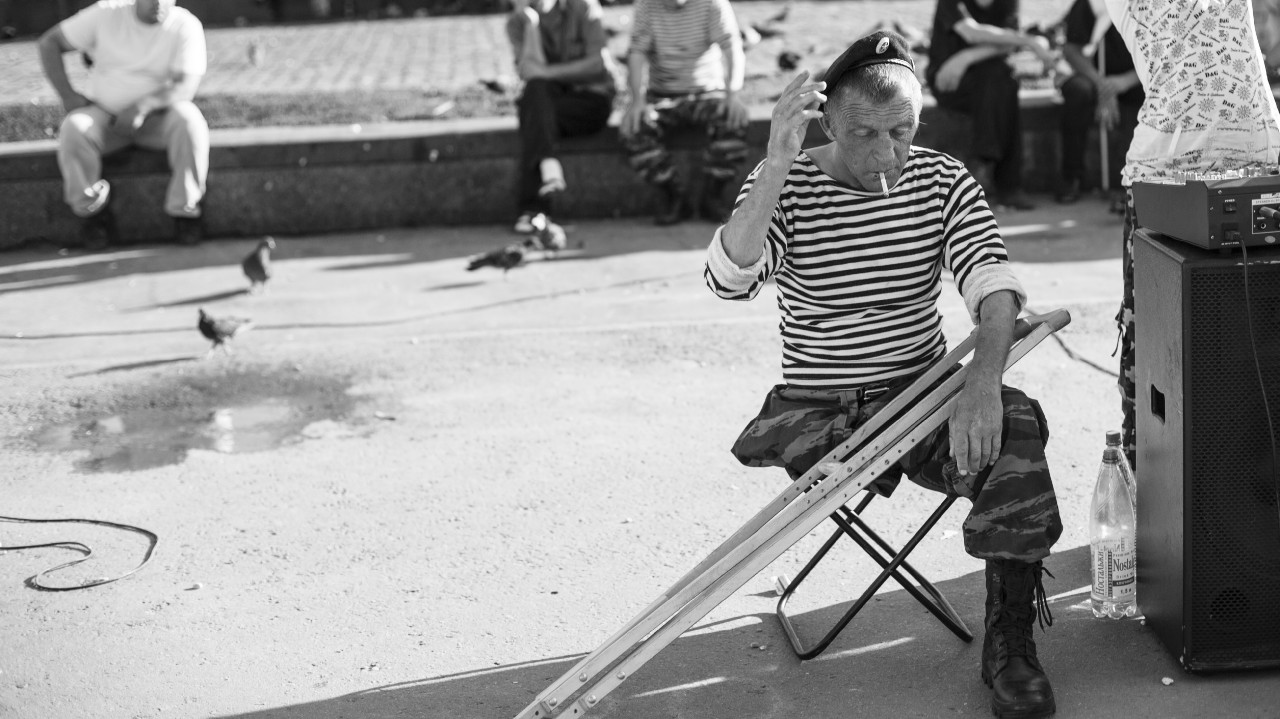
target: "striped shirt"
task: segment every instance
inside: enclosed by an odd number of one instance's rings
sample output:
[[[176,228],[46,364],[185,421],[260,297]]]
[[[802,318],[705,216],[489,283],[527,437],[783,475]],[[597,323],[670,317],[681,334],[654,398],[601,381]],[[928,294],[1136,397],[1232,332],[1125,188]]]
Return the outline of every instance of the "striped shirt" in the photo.
[[[947,352],[937,305],[943,269],[951,270],[975,324],[982,299],[993,291],[1012,290],[1022,307],[1027,296],[1009,268],[998,226],[978,185],[957,159],[933,150],[912,146],[901,177],[887,198],[880,192],[856,191],[826,175],[804,151],[793,161],[769,227],[762,257],[752,267],[740,268],[725,253],[718,230],[708,253],[705,281],[720,298],[752,300],[770,277],[776,279],[783,344],[782,370],[787,385],[802,388],[848,388],[917,373],[941,358]],[[740,206],[763,166],[763,161],[748,177],[737,199]]]
[[[649,61],[649,92],[658,95],[679,95],[726,90],[726,81],[722,55],[741,43],[737,21],[728,0],[689,0],[681,7],[672,0],[636,0],[629,52],[645,54]]]

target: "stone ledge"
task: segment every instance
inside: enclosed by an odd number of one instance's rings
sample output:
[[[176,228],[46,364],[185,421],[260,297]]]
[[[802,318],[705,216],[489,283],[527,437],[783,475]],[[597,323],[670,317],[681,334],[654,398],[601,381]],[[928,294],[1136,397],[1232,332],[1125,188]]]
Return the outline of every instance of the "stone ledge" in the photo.
[[[505,222],[514,211],[512,183],[518,147],[515,117],[311,127],[273,127],[213,130],[209,190],[206,200],[206,232],[212,237],[333,232],[384,227]],[[62,202],[55,140],[0,144],[0,249],[41,237],[57,241],[75,236],[76,221]],[[565,142],[562,156],[568,183],[578,191],[569,193],[561,210],[566,219],[642,215],[649,212],[652,194],[627,166],[614,123],[597,135]],[[163,153],[132,150],[106,157],[104,173],[116,190],[115,208],[125,241],[164,240],[171,229],[159,206],[169,174]],[[1026,189],[1033,191],[1051,190],[1058,173],[1058,98],[1055,91],[1036,91],[1023,94]],[[941,109],[927,96],[917,143],[963,157],[968,117]],[[768,138],[770,108],[753,108],[747,137],[753,151],[742,176],[763,156]],[[698,138],[688,131],[672,142],[682,163],[696,161]],[[826,141],[816,123],[810,123],[806,146]],[[1096,150],[1088,160],[1096,174]]]

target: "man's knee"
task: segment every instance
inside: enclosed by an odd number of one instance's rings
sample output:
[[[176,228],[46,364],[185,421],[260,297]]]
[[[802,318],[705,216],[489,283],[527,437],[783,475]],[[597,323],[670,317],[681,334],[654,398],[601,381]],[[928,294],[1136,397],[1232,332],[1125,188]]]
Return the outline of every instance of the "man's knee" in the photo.
[[[59,143],[63,145],[74,145],[93,144],[91,138],[97,119],[88,113],[73,111],[65,116],[60,126],[58,137]]]
[[[1038,401],[1029,397],[1019,389],[1007,387],[1002,387],[1002,401],[1004,409],[1005,436],[1003,444],[1008,445],[1020,441],[1033,441],[1043,445],[1048,443],[1049,431],[1047,420]]]
[[[196,105],[190,101],[180,101],[172,104],[168,110],[173,116],[179,120],[179,125],[190,132],[208,132],[208,127],[206,119]]]

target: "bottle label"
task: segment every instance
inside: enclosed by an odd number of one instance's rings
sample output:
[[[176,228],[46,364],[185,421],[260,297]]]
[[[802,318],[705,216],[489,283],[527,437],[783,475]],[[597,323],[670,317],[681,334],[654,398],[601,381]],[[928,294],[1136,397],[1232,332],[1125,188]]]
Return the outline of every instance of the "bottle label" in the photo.
[[[1093,577],[1092,595],[1094,599],[1101,601],[1120,602],[1136,599],[1136,552],[1131,538],[1121,538],[1112,540],[1098,541],[1092,545]]]

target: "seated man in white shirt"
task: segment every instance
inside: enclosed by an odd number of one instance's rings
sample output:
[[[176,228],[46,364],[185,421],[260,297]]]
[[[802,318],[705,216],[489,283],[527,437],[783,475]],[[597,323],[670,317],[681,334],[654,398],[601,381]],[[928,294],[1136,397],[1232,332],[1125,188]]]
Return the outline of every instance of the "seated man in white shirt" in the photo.
[[[44,71],[68,111],[59,131],[58,160],[64,183],[64,199],[81,222],[81,245],[96,250],[118,240],[111,204],[111,186],[102,176],[102,156],[131,145],[165,151],[172,171],[163,210],[174,219],[175,239],[182,244],[197,244],[202,238],[200,218],[208,168],[209,138],[207,122],[192,100],[208,65],[202,23],[187,10],[175,6],[176,0],[101,0],[45,32],[38,44]],[[69,52],[80,52],[93,59],[84,91],[72,87],[62,57]]]

